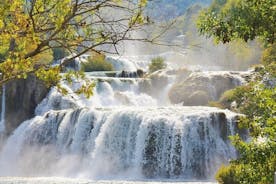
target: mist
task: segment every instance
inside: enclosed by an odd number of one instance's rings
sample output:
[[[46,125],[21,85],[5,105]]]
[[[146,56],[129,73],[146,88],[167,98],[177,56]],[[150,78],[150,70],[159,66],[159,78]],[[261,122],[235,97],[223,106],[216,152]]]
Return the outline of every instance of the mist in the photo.
[[[147,56],[149,60],[159,55],[165,59],[169,66],[175,69],[184,67],[193,70],[201,70],[205,71],[216,70],[230,70],[237,71],[246,70],[253,65],[258,64],[261,56],[262,48],[261,44],[256,40],[246,43],[240,40],[228,44],[216,43],[213,38],[209,38],[199,35],[196,25],[197,17],[200,11],[204,7],[200,5],[193,5],[185,13],[172,20],[168,20],[164,22],[157,21],[152,25],[147,26],[141,31],[132,32],[132,36],[138,38],[151,38],[160,34],[160,36],[154,43],[149,43],[130,41],[124,41],[119,46],[119,55],[123,57],[130,56],[139,56],[143,58]],[[164,35],[160,33],[164,31]]]

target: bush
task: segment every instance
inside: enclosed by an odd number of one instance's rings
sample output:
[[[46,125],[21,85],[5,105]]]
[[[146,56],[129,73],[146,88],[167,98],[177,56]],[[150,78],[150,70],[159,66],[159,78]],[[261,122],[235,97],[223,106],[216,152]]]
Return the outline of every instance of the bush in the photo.
[[[100,54],[95,54],[94,56],[89,58],[87,62],[84,63],[83,62],[81,67],[82,71],[88,72],[95,71],[113,71],[114,69],[111,63],[109,63],[105,60],[105,56]]]
[[[239,154],[238,158],[230,163],[230,168],[225,169],[221,169],[217,175],[218,182],[226,184],[229,178],[233,178],[236,182],[231,181],[234,184],[238,183],[249,184],[255,183],[258,184],[268,184],[273,183],[273,179],[276,168],[276,157],[275,153],[276,151],[275,132],[276,128],[274,115],[276,111],[276,103],[275,99],[276,93],[276,87],[272,88],[267,88],[264,84],[252,83],[246,86],[242,86],[235,89],[233,94],[229,93],[231,97],[236,101],[239,112],[245,114],[246,116],[240,119],[238,123],[239,128],[245,128],[249,130],[250,134],[250,141],[245,141],[238,135],[231,137],[232,144],[235,146]]]
[[[149,67],[149,72],[152,73],[159,70],[166,68],[167,65],[166,64],[164,58],[160,57],[157,57],[152,59],[150,64]]]
[[[229,166],[222,166],[218,171],[216,175],[216,180],[221,184],[272,184],[273,182],[274,174],[276,167],[275,144],[271,146],[270,143],[261,143],[255,139],[254,143],[250,143],[246,144],[242,143],[243,148],[241,148],[239,144],[239,149],[240,157],[236,160],[231,162]],[[234,140],[234,145],[237,139],[241,145],[241,139],[237,136],[231,138]]]
[[[240,183],[235,180],[235,168],[234,170],[233,166],[223,166],[225,165],[221,166],[216,175],[216,177],[215,175],[217,181],[221,184],[237,184]]]
[[[237,111],[247,116],[245,116],[239,119],[238,124],[238,128],[246,128],[250,134],[250,141],[244,141],[243,138],[237,135],[230,137],[232,143],[238,151],[238,158],[230,162],[228,167],[223,166],[217,173],[216,178],[220,184],[240,184],[238,183],[247,184],[273,184],[274,173],[276,169],[276,149],[275,134],[276,128],[275,123],[276,101],[276,87],[266,85],[262,84],[264,76],[271,75],[269,76],[274,76],[275,72],[275,62],[273,62],[268,65],[260,69],[259,74],[260,76],[257,82],[251,82],[245,86],[241,86],[229,91],[226,91],[222,96],[219,102],[222,104],[226,104],[232,101],[236,101],[237,107]]]
[[[237,88],[228,90],[223,93],[220,98],[218,102],[218,104],[220,104],[222,108],[226,108],[230,109],[231,103],[239,98],[238,96],[237,96],[239,92],[237,91],[240,90],[241,87],[239,87]]]
[[[214,107],[222,109],[225,109],[225,105],[224,107],[220,102],[216,101],[209,101],[208,104],[208,106]]]
[[[272,44],[271,46],[265,49],[262,55],[262,59],[261,60],[264,65],[268,65],[274,62],[276,62],[276,44]]]

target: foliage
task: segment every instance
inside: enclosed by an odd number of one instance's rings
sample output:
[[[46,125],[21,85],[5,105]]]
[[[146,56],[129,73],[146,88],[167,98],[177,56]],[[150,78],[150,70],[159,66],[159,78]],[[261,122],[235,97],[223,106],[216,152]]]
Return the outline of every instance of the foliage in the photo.
[[[83,63],[82,64],[81,69],[86,72],[97,71],[113,71],[114,69],[111,63],[110,63],[105,60],[105,56],[100,54],[97,54],[90,58],[89,58],[87,62]]]
[[[217,174],[217,178],[220,183],[226,183],[229,177],[236,181],[232,184],[239,183],[272,183],[276,166],[276,117],[276,87],[271,88],[260,83],[251,83],[250,85],[242,86],[232,90],[228,98],[230,100],[236,100],[238,108],[240,113],[246,114],[246,117],[242,118],[239,123],[239,127],[249,129],[251,138],[251,140],[246,142],[237,135],[231,138],[234,145],[239,152],[239,159],[231,161],[230,167],[222,168]]]
[[[232,161],[229,166],[222,166],[217,173],[216,178],[219,183],[228,184],[250,184],[254,183],[259,184],[269,184],[273,183],[274,172],[276,168],[276,161],[275,150],[276,152],[275,141],[271,146],[270,142],[266,142],[259,138],[259,140],[255,138],[248,144],[241,140],[239,136],[231,137],[241,154],[239,159]]]
[[[229,166],[223,166],[217,174],[216,178],[220,183],[243,184],[249,184],[253,183],[262,184],[269,184],[273,183],[273,179],[276,168],[276,85],[268,81],[275,80],[276,74],[275,54],[274,50],[276,17],[275,4],[275,0],[260,1],[262,0],[215,0],[211,7],[201,13],[198,24],[200,33],[205,34],[210,37],[213,36],[216,40],[224,43],[241,38],[245,41],[252,40],[258,37],[262,39],[267,49],[264,53],[263,58],[264,67],[259,67],[257,72],[259,75],[255,76],[255,81],[245,86],[239,87],[229,92],[224,96],[225,100],[236,100],[238,111],[247,115],[239,120],[239,127],[248,129],[250,134],[250,139],[245,141],[238,135],[231,137],[232,142],[238,151],[239,156],[236,160],[232,160]]]
[[[224,92],[221,96],[218,102],[215,103],[217,103],[217,107],[226,108],[230,108],[232,102],[236,102],[238,109],[241,106],[244,99],[242,98],[241,98],[244,94],[249,92],[251,90],[251,86],[250,85],[247,85],[243,86],[239,86],[234,89],[231,89]],[[233,110],[232,108],[231,110]]]
[[[257,37],[261,38],[265,42],[263,43],[271,44],[275,42],[276,18],[276,6],[274,0],[268,0],[264,1],[258,0],[215,0],[211,6],[207,9],[201,13],[200,17],[198,22],[199,32],[208,36],[209,37],[213,36],[216,40],[225,43],[229,42],[238,38],[240,38],[247,42],[247,41],[255,39]]]
[[[253,183],[260,184],[269,184],[273,183],[274,174],[276,167],[276,158],[275,154],[276,152],[276,148],[275,141],[267,140],[264,138],[259,137],[259,138],[254,137],[249,143],[244,142],[239,136],[234,136],[236,137],[232,137],[232,140],[237,149],[239,150],[240,156],[237,160],[232,161],[230,165],[230,170],[234,169],[235,171],[233,175],[233,179],[236,180],[236,183],[242,183],[249,184]]]
[[[64,65],[69,62],[89,51],[106,52],[105,48],[111,48],[105,46],[113,46],[115,54],[117,50],[116,45],[123,40],[135,40],[135,38],[131,37],[131,33],[147,23],[147,21],[142,14],[148,0],[133,0],[128,1],[110,0],[100,1],[80,0],[64,0],[60,1],[52,0],[30,0],[26,1],[22,0],[2,0],[0,6],[0,74],[1,72],[0,86],[11,80],[22,78],[26,78],[28,74],[33,73],[48,84],[58,84],[60,79],[60,73],[62,66],[52,67],[50,61],[49,54],[53,50],[61,48],[70,54],[61,64]],[[142,41],[151,41],[148,39],[138,38]],[[79,76],[76,74],[68,73],[74,77]],[[118,12],[121,16],[115,16]]]
[[[232,166],[223,166],[225,165],[221,166],[216,175],[216,179],[219,183],[228,184],[233,184],[238,183],[237,179],[235,177],[237,170],[237,168],[235,168]]]
[[[222,109],[227,108],[232,110],[234,109],[231,109],[231,103],[232,105],[233,101],[238,100],[240,96],[237,96],[240,94],[237,92],[242,90],[236,90],[239,88],[244,88],[244,86],[240,86],[242,87],[236,87],[238,88],[228,90],[223,93],[218,101],[213,101],[209,102],[209,106],[217,107]]]
[[[158,70],[160,70],[166,68],[167,65],[166,64],[164,58],[161,57],[157,57],[152,59],[150,64],[149,65],[149,72],[152,73]]]
[[[238,111],[246,115],[246,117],[242,118],[239,123],[239,127],[249,129],[251,140],[246,142],[237,135],[231,138],[234,145],[239,152],[239,159],[231,161],[230,167],[225,168],[223,167],[217,174],[217,178],[220,183],[226,183],[229,177],[236,181],[232,183],[272,183],[276,166],[276,139],[275,141],[276,133],[276,87],[263,84],[264,76],[268,74],[271,64],[265,68],[262,68],[259,72],[260,76],[256,78],[260,82],[253,82],[245,86],[241,86],[227,92],[223,96],[224,101],[230,102],[234,100],[237,104]]]
[[[276,43],[273,44],[264,50],[264,53],[263,51],[261,62],[266,65],[272,64],[274,62],[275,64],[276,60]]]
[[[266,184],[273,184],[273,178],[274,174],[273,169],[275,169],[276,160],[275,153],[271,152],[271,147],[267,145],[255,146],[257,145],[247,145],[245,154],[249,155],[248,151],[249,152],[253,152],[249,154],[252,155],[250,158],[244,158],[237,161],[231,162],[230,166],[222,166],[216,174],[216,178],[219,183],[228,184]],[[266,163],[268,165],[262,165]],[[250,159],[250,161],[247,160]]]

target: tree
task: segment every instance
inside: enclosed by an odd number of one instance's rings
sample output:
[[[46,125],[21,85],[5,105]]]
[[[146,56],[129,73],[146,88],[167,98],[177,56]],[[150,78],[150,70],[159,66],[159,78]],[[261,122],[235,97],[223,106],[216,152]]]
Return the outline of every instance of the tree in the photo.
[[[87,62],[82,63],[81,66],[81,70],[86,71],[84,72],[99,71],[113,71],[114,69],[112,64],[107,61],[104,55],[95,53],[96,54],[94,54],[88,58]]]
[[[235,39],[240,38],[247,42],[248,40],[252,40],[258,37],[262,39],[265,44],[271,44],[275,42],[276,18],[276,9],[275,0],[215,0],[210,7],[201,13],[200,17],[198,22],[199,32],[208,36],[209,37],[213,36],[216,40],[225,43],[229,42]]]
[[[152,41],[155,39],[139,38],[132,38],[131,33],[140,29],[143,25],[147,23],[147,18],[144,18],[142,14],[144,8],[148,0],[64,0],[60,1],[52,0],[2,0],[0,6],[0,69],[1,75],[0,82],[0,86],[11,80],[22,78],[26,78],[28,74],[34,74],[41,79],[45,81],[47,85],[56,85],[61,78],[59,74],[64,64],[76,58],[89,51],[98,52],[107,52],[118,53],[117,44],[122,41],[127,40]],[[61,49],[70,54],[61,65],[53,67],[50,62],[39,62],[39,58],[55,49]],[[80,76],[79,74],[71,72],[67,75],[73,75]]]
[[[152,73],[158,70],[160,70],[166,68],[167,65],[166,64],[164,58],[161,57],[157,57],[152,59],[150,64],[149,65],[149,72]]]
[[[234,89],[234,99],[237,103],[239,112],[247,115],[239,121],[240,128],[248,128],[251,137],[250,140],[245,141],[238,135],[231,137],[232,142],[239,152],[239,157],[236,159],[231,161],[229,166],[223,166],[218,172],[216,177],[220,183],[227,184],[249,184],[253,183],[260,184],[268,184],[273,183],[274,173],[276,169],[276,139],[275,141],[276,133],[276,87],[268,87],[258,81],[258,83],[254,83]],[[274,71],[276,68],[274,65]]]
[[[218,41],[225,43],[238,39],[242,39],[247,42],[256,38],[260,38],[263,42],[266,48],[262,58],[264,67],[260,67],[256,73],[255,81],[245,86],[234,89],[231,99],[237,102],[237,111],[246,115],[238,121],[239,127],[249,129],[250,139],[245,141],[238,135],[231,137],[232,142],[237,149],[239,155],[237,159],[231,161],[228,166],[223,166],[218,172],[216,177],[219,183],[228,184],[249,184],[253,183],[262,184],[268,184],[273,183],[274,173],[276,170],[276,121],[276,93],[275,80],[276,76],[275,45],[276,15],[276,6],[274,0],[215,0],[210,8],[203,11],[198,21],[198,25],[200,33],[214,38]]]

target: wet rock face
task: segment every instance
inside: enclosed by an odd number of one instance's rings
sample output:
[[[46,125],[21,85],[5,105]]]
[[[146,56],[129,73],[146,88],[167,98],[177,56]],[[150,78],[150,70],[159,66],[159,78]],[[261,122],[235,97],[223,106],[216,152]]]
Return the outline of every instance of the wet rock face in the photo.
[[[36,106],[43,100],[49,91],[43,83],[43,82],[39,80],[34,76],[30,76],[25,80],[21,79],[9,82],[6,86],[5,117],[5,121],[6,131],[8,135],[24,121],[33,117]]]
[[[232,72],[224,73],[209,73],[200,72],[190,75],[188,78],[181,82],[176,84],[170,89],[169,96],[170,101],[175,104],[182,103],[189,106],[194,105],[207,105],[209,101],[213,101],[218,100],[223,93],[227,90],[235,88],[237,86],[242,84],[243,77],[236,73],[230,73]]]
[[[139,83],[139,90],[144,93],[150,94],[151,95],[156,96],[160,95],[159,93],[161,92],[164,87],[168,85],[169,81],[169,78],[166,72],[167,71],[159,70],[149,75],[147,80],[144,80]]]
[[[192,105],[197,106],[204,104],[208,104],[208,102],[210,99],[207,93],[208,92],[203,91],[199,91],[201,90],[193,92],[191,95],[189,95],[186,101],[185,100],[183,105],[187,105],[188,106]]]
[[[139,69],[135,70],[137,71],[129,71],[121,70],[123,71],[118,74],[117,73],[117,77],[126,78],[139,78],[143,77],[145,72],[143,70]]]

